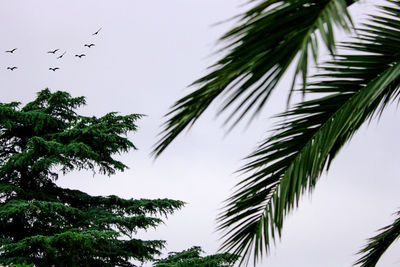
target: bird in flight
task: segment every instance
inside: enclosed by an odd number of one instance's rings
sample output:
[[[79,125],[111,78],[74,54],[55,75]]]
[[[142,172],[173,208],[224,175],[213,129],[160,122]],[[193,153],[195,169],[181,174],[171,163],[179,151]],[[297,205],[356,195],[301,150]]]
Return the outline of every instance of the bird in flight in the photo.
[[[90,44],[86,44],[83,46],[89,47],[87,48],[91,48],[91,47],[96,45],[92,43]]]
[[[50,68],[48,69],[53,71],[53,72],[59,69],[60,68],[56,67],[54,68]]]
[[[57,59],[61,59],[66,53],[66,50],[64,53],[57,57]]]
[[[82,57],[87,55],[83,54],[79,54],[81,55],[76,54],[75,57],[83,58]]]
[[[60,49],[56,49],[52,51],[48,51],[47,53],[51,53],[54,54]]]
[[[17,48],[13,48],[15,49],[4,51],[7,53],[13,53],[16,49],[17,51]]]
[[[97,35],[100,31],[102,28],[102,27],[99,29],[94,33],[91,35]]]
[[[18,68],[15,66],[13,67],[7,67],[7,69],[12,71]]]

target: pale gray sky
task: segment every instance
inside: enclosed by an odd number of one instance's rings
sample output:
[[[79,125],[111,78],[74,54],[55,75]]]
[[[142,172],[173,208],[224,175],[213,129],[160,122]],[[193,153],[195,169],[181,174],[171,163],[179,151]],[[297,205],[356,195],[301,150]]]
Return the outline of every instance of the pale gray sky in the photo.
[[[100,116],[109,111],[118,111],[124,114],[141,113],[148,115],[139,122],[140,130],[131,137],[139,150],[121,156],[123,161],[130,166],[129,170],[109,178],[97,175],[93,178],[91,173],[71,173],[57,181],[60,186],[80,189],[91,194],[104,195],[114,194],[127,198],[171,198],[188,202],[187,206],[170,217],[154,231],[140,233],[140,237],[152,239],[166,239],[168,251],[179,251],[195,245],[202,246],[207,253],[215,253],[220,244],[215,219],[224,200],[231,194],[233,186],[239,179],[234,172],[243,164],[242,160],[271,129],[273,122],[269,117],[285,108],[287,84],[282,84],[278,93],[274,94],[265,111],[246,129],[240,126],[228,135],[222,127],[222,119],[214,120],[216,107],[212,107],[187,134],[181,136],[154,162],[149,155],[164,121],[163,116],[174,101],[188,92],[186,86],[206,72],[206,68],[218,58],[213,55],[216,39],[231,26],[231,22],[211,27],[215,23],[238,14],[244,1],[213,0],[191,1],[178,0],[164,1],[140,1],[60,0],[20,1],[2,0],[0,4],[0,64],[1,102],[20,101],[24,102],[32,100],[38,91],[44,88],[68,91],[74,96],[86,96],[88,105],[82,110],[83,114]],[[393,221],[391,214],[399,209],[398,192],[400,185],[398,177],[399,148],[398,135],[400,128],[398,112],[393,104],[377,124],[374,120],[369,127],[364,127],[342,151],[332,166],[330,172],[322,177],[311,197],[305,197],[297,210],[289,216],[284,228],[282,242],[278,242],[260,266],[350,266],[357,259],[354,255],[377,230]],[[384,256],[379,266],[400,266],[399,244],[395,244]],[[61,60],[46,52],[57,48],[66,53]],[[369,2],[353,9],[359,18]],[[78,59],[73,55],[84,52],[88,56]],[[12,55],[1,51],[18,48]],[[91,49],[84,47],[84,43],[96,43]],[[18,66],[14,72],[5,70],[9,66]],[[56,72],[49,72],[48,67],[60,67]],[[97,37],[91,34],[102,27]]]

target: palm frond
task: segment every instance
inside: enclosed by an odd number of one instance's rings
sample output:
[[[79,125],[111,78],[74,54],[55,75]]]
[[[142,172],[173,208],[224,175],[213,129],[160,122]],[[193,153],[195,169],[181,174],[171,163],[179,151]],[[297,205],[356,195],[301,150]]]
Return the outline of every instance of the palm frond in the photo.
[[[284,218],[298,203],[300,196],[307,191],[311,191],[320,175],[342,147],[354,134],[365,121],[382,112],[386,105],[398,95],[400,78],[400,2],[394,2],[397,8],[381,7],[385,17],[374,16],[375,24],[368,24],[362,30],[358,41],[344,44],[351,53],[337,56],[335,60],[325,63],[321,73],[315,77],[316,81],[307,85],[307,94],[323,94],[324,96],[300,103],[292,109],[281,114],[283,121],[275,130],[275,134],[264,142],[248,158],[249,162],[240,171],[246,176],[237,186],[237,190],[228,200],[224,211],[219,218],[220,224],[218,229],[224,231],[225,240],[221,248],[242,256],[242,263],[248,261],[251,255],[256,262],[264,252],[268,252],[271,242],[281,235]],[[365,51],[362,55],[352,53],[355,51]],[[395,27],[387,27],[388,22]]]
[[[368,243],[358,254],[365,254],[354,264],[356,265],[360,264],[360,266],[364,267],[368,267],[375,266],[378,261],[390,245],[399,238],[400,234],[400,212],[397,212],[398,217],[393,224],[387,226],[379,230],[382,232],[372,238],[370,238]]]
[[[300,75],[305,83],[307,74],[309,53],[311,53],[316,60],[318,47],[317,35],[322,36],[323,42],[333,54],[335,47],[334,33],[333,29],[334,25],[346,30],[350,29],[351,19],[347,11],[347,5],[356,1],[334,0],[264,0],[241,16],[240,25],[225,34],[220,41],[228,43],[221,51],[228,51],[227,55],[210,67],[210,73],[195,81],[191,86],[199,86],[199,88],[176,102],[165,116],[170,119],[164,124],[163,134],[155,146],[153,153],[156,157],[186,128],[192,125],[216,98],[223,97],[223,102],[218,114],[224,111],[228,108],[233,107],[233,112],[228,116],[226,123],[234,121],[231,126],[235,125],[246,115],[252,113],[253,117],[262,109],[271,93],[290,65],[298,55],[296,71],[293,81]]]

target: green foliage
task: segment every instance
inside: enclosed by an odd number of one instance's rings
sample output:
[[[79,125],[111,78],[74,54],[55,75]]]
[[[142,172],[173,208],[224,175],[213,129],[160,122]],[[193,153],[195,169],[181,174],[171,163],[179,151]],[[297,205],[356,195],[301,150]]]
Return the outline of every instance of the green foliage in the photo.
[[[397,212],[397,217],[393,224],[387,226],[379,230],[381,231],[376,237],[370,238],[368,243],[358,254],[365,254],[354,264],[361,264],[362,267],[375,266],[383,254],[389,247],[393,242],[399,239],[400,234],[400,212]]]
[[[203,252],[200,246],[195,246],[180,252],[170,252],[167,258],[157,260],[153,266],[156,267],[214,267],[233,266],[234,262],[239,258],[232,254],[227,253],[219,254],[215,254],[203,257],[199,255]]]
[[[54,182],[58,177],[57,169],[66,174],[68,171],[85,169],[109,175],[125,170],[127,166],[112,156],[136,148],[125,136],[129,132],[136,131],[135,121],[143,115],[137,114],[122,116],[114,112],[109,113],[99,118],[78,115],[74,110],[85,104],[85,99],[81,97],[73,98],[66,92],[51,92],[47,88],[38,93],[38,98],[21,108],[19,103],[0,103],[0,264],[8,265],[15,264],[32,263],[36,266],[134,266],[130,261],[135,260],[143,261],[152,260],[154,255],[158,255],[164,246],[164,241],[158,240],[147,241],[133,238],[137,230],[157,226],[163,221],[156,216],[169,214],[183,206],[183,202],[166,199],[148,200],[123,199],[116,196],[91,196],[78,190],[72,190],[58,187]]]
[[[219,217],[219,229],[226,234],[222,249],[242,256],[241,263],[248,263],[250,256],[256,261],[269,250],[270,244],[280,237],[285,217],[297,206],[300,198],[306,192],[312,191],[322,172],[327,169],[340,150],[365,122],[382,114],[387,105],[398,98],[400,78],[400,2],[388,1],[380,9],[380,15],[370,16],[369,21],[356,31],[355,41],[341,44],[345,52],[336,53],[333,26],[345,29],[352,23],[346,7],[354,1],[258,0],[249,11],[242,15],[241,23],[221,38],[228,43],[223,50],[226,56],[216,63],[209,74],[193,83],[199,88],[176,102],[167,115],[168,120],[164,126],[164,132],[153,152],[156,157],[187,127],[192,125],[216,98],[224,98],[220,111],[230,110],[228,121],[234,118],[233,126],[246,115],[259,112],[265,105],[268,97],[290,64],[296,64],[295,76],[303,75],[303,94],[307,94],[313,100],[303,101],[277,116],[282,119],[270,137],[262,141],[255,151],[247,157],[247,163],[240,170],[243,176],[234,193],[227,201],[226,207]],[[381,233],[369,240],[369,244],[360,252],[364,256],[356,263],[373,267],[389,245],[400,236],[398,220],[393,224],[383,228]],[[318,68],[319,73],[306,82],[308,52],[313,54],[315,61],[318,55],[316,40],[318,33],[334,57]]]
[[[11,267],[34,267],[34,265],[32,264],[28,264],[24,262],[25,263],[17,264],[13,264],[9,266]],[[7,266],[6,266],[0,265],[0,267],[9,267]]]
[[[333,29],[334,25],[346,30],[352,25],[351,19],[347,11],[347,5],[356,1],[332,0],[263,0],[240,16],[240,24],[225,34],[220,41],[228,44],[221,50],[227,55],[210,67],[210,73],[194,82],[191,86],[198,86],[199,88],[176,102],[168,114],[169,119],[165,124],[164,133],[155,148],[153,153],[157,156],[186,128],[193,124],[208,107],[212,103],[218,98],[223,100],[219,113],[228,109],[233,110],[226,122],[233,120],[232,127],[238,123],[248,113],[258,114],[292,62],[297,58],[295,77],[293,79],[293,88],[296,77],[300,75],[305,85],[306,81],[310,52],[316,62],[318,55],[318,34],[321,35],[324,43],[333,54],[335,47],[335,41]]]
[[[249,157],[250,161],[242,170],[247,177],[240,183],[240,188],[230,199],[225,211],[221,216],[221,228],[231,228],[228,232],[229,237],[223,245],[237,253],[248,252],[254,244],[257,253],[262,253],[262,249],[268,246],[275,233],[280,235],[284,218],[292,208],[297,206],[300,195],[313,188],[324,168],[328,166],[342,146],[350,139],[363,123],[375,114],[380,114],[390,100],[399,93],[400,69],[400,43],[394,43],[390,38],[400,38],[400,20],[394,18],[400,15],[398,10],[384,9],[394,17],[375,17],[376,25],[366,25],[366,29],[359,29],[359,41],[345,44],[350,54],[337,55],[335,61],[327,62],[317,77],[318,81],[309,84],[306,92],[310,94],[324,94],[323,97],[301,103],[290,110],[280,115],[284,119],[278,126],[274,135],[268,139]],[[385,27],[385,22],[397,26],[393,29]],[[359,49],[370,54],[355,54]]]

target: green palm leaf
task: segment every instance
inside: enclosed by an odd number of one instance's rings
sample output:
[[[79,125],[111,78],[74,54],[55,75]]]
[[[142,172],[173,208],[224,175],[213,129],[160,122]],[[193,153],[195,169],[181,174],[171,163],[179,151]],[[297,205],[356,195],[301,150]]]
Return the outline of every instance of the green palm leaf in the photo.
[[[393,224],[387,226],[381,229],[380,228],[381,233],[374,237],[369,239],[369,243],[358,253],[365,255],[357,261],[354,265],[361,264],[362,267],[375,266],[378,261],[383,254],[392,243],[399,238],[400,234],[400,212],[397,212],[398,217]]]
[[[293,83],[298,75],[302,76],[304,84],[307,75],[309,52],[317,59],[317,33],[321,36],[328,49],[333,53],[335,46],[333,29],[334,25],[347,30],[351,24],[351,19],[347,11],[347,5],[356,1],[332,0],[264,0],[242,15],[240,19],[241,24],[225,34],[220,40],[228,44],[221,51],[228,51],[227,55],[212,66],[210,73],[195,81],[191,86],[199,86],[199,88],[176,102],[167,114],[168,120],[164,125],[163,133],[153,152],[156,157],[187,127],[192,125],[216,98],[223,97],[223,103],[219,112],[220,113],[232,106],[234,111],[228,116],[227,123],[233,120],[232,127],[243,118],[246,114],[253,113],[253,118],[265,104],[270,94],[294,60],[298,56],[296,71]]]
[[[237,186],[237,191],[227,201],[226,208],[219,218],[220,222],[219,229],[225,231],[225,241],[222,248],[242,256],[242,263],[249,260],[249,256],[253,255],[255,262],[268,248],[277,235],[280,236],[284,219],[290,210],[297,206],[300,196],[307,191],[311,191],[320,175],[341,148],[353,135],[365,121],[382,112],[386,105],[399,94],[400,69],[400,3],[393,1],[397,8],[381,7],[385,17],[377,16],[370,18],[375,23],[367,24],[365,29],[361,30],[357,42],[344,44],[346,48],[351,50],[350,54],[337,56],[334,61],[328,63],[321,69],[322,73],[316,76],[317,81],[308,85],[306,93],[321,94],[325,96],[303,102],[292,109],[280,115],[284,120],[276,129],[274,135],[261,144],[257,150],[249,156],[249,163],[240,170],[247,176]],[[356,55],[353,51],[365,51],[363,55]]]

